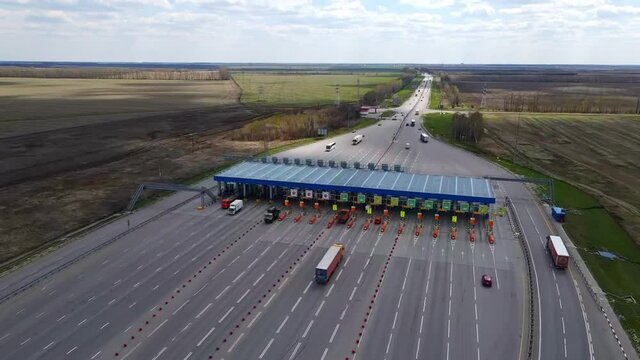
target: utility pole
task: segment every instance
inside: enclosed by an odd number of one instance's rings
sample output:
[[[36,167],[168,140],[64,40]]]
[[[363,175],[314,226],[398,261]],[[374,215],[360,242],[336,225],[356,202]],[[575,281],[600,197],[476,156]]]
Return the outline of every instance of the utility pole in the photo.
[[[640,114],[640,97],[637,98],[636,110],[636,114]]]
[[[480,106],[481,110],[482,109],[486,108],[487,104],[486,105],[487,89],[487,83],[485,82],[483,86],[482,95],[483,93]]]
[[[361,105],[360,104],[360,100],[359,89],[360,82],[358,77],[356,81],[357,83],[357,104]]]
[[[340,88],[339,84],[336,84],[335,87],[335,92],[336,96],[335,103],[336,107],[339,107],[340,105]]]
[[[516,163],[518,148],[519,131],[520,127],[520,113],[518,113],[517,120],[517,125],[515,143],[515,150],[513,154],[512,164],[513,162],[514,166]]]

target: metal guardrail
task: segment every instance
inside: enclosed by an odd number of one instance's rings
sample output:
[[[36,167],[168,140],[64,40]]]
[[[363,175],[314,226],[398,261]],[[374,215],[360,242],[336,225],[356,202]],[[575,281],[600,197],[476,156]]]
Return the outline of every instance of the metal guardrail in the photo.
[[[127,235],[158,219],[174,210],[175,210],[200,197],[200,193],[183,201],[171,207],[166,209],[146,220],[126,230],[104,242],[97,245],[92,248],[87,250],[73,258],[40,275],[34,279],[4,295],[0,295],[0,304],[25,291],[49,277],[61,271],[113,243]]]
[[[535,307],[535,296],[539,296],[535,291],[533,284],[533,278],[532,257],[522,232],[522,228],[516,215],[515,214],[515,209],[508,195],[505,199],[505,204],[507,208],[507,218],[515,235],[518,239],[523,251],[526,265],[527,267],[527,276],[529,287],[529,310],[530,315],[529,322],[529,328],[527,352],[527,359],[534,359],[534,337],[536,326],[540,326],[536,322],[536,311],[540,311]]]

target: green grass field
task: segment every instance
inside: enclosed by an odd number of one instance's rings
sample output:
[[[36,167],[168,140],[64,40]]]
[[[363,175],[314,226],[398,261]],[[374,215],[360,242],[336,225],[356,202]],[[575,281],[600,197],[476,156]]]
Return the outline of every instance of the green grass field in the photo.
[[[269,105],[296,106],[307,106],[333,104],[336,98],[336,83],[340,89],[340,99],[343,103],[357,100],[358,89],[357,79],[360,83],[359,90],[360,97],[377,85],[394,81],[399,78],[399,73],[382,73],[378,74],[372,73],[348,74],[307,74],[303,73],[295,74],[288,74],[261,72],[237,72],[233,74],[234,78],[243,90],[242,103],[265,103]]]
[[[636,349],[640,349],[640,305],[621,299],[630,296],[640,302],[640,287],[638,283],[640,276],[640,248],[608,211],[604,209],[596,198],[576,187],[563,181],[554,179],[555,204],[568,210],[564,229],[578,249],[586,264],[600,286],[608,295],[609,300],[620,319]],[[441,114],[428,114],[423,116],[424,125],[435,137],[451,142],[452,124],[452,113]],[[523,176],[539,178],[548,178],[548,176],[527,167],[515,164],[503,158],[499,159],[472,145],[455,143],[457,145],[480,154],[508,169],[512,172]],[[625,258],[622,260],[609,260],[596,254],[595,251],[608,251]]]
[[[441,95],[442,97],[441,91],[439,87],[439,79],[435,76],[432,81],[431,93],[430,100],[430,109],[438,109],[441,99]]]

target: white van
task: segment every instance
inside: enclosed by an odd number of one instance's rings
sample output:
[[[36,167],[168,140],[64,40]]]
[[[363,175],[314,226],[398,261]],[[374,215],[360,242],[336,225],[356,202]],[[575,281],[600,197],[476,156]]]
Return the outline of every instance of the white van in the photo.
[[[335,149],[336,147],[336,142],[331,142],[326,145],[325,151],[328,152],[329,152]]]

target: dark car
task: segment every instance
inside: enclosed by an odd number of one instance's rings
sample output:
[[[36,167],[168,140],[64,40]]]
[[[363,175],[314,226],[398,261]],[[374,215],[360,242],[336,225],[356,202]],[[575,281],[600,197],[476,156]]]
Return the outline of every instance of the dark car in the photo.
[[[482,275],[482,285],[486,287],[492,287],[492,278],[490,275],[486,274]]]
[[[382,216],[376,216],[374,219],[374,224],[379,225],[377,224],[381,224],[382,220]]]

